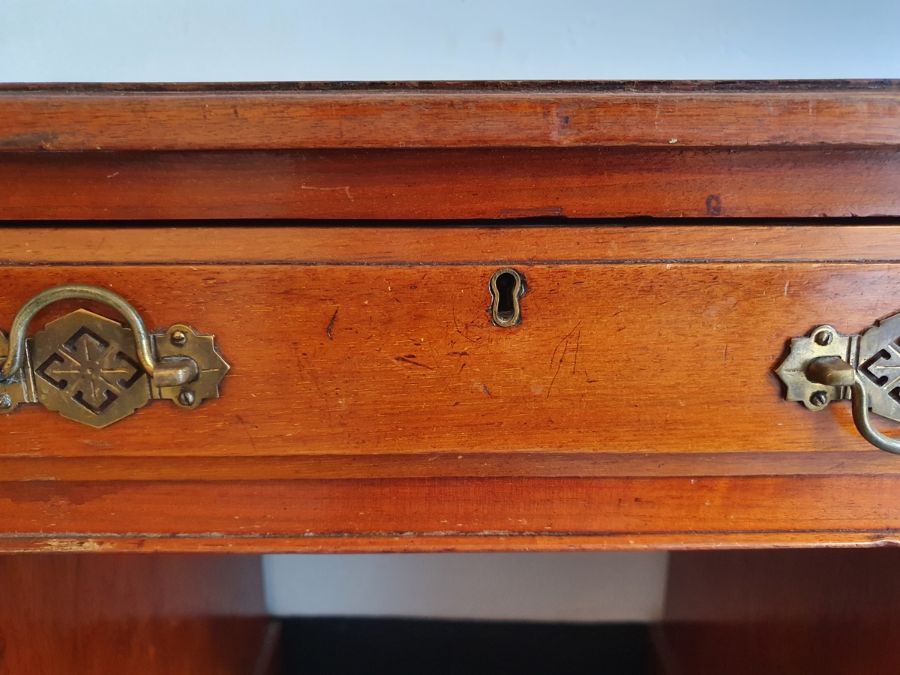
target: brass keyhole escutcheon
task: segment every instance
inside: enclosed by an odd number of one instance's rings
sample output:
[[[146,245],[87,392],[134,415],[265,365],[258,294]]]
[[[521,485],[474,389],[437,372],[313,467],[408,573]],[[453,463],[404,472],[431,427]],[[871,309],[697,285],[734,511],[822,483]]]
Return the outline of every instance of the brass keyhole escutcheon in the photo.
[[[492,300],[490,309],[493,323],[500,327],[511,327],[517,325],[521,322],[521,299],[524,295],[526,290],[525,281],[521,273],[511,268],[502,268],[493,273],[490,280],[489,288]]]

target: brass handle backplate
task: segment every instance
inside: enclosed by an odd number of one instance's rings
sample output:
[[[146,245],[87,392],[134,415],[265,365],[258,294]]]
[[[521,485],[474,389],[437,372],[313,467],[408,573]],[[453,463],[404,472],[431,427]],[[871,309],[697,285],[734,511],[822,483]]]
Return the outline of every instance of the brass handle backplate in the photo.
[[[170,399],[182,408],[193,409],[206,399],[219,397],[218,386],[230,368],[216,350],[213,336],[199,334],[187,325],[177,324],[165,331],[149,332],[137,311],[122,297],[106,289],[84,285],[63,285],[43,291],[26,302],[14,319],[8,336],[0,331],[0,413],[9,413],[22,403],[39,403],[67,418],[98,428],[107,426],[128,416],[154,399]],[[29,325],[36,314],[52,303],[72,299],[87,300],[104,304],[114,309],[125,319],[127,326],[83,309],[79,309],[48,324],[31,338],[26,337]]]
[[[807,336],[792,338],[789,353],[775,371],[786,386],[786,400],[802,402],[811,411],[823,411],[832,401],[851,399],[854,424],[861,435],[872,444],[884,451],[900,454],[900,439],[891,438],[874,428],[869,411],[885,418],[900,422],[900,313],[874,323],[860,334],[843,335],[830,325],[823,325],[813,329]]]

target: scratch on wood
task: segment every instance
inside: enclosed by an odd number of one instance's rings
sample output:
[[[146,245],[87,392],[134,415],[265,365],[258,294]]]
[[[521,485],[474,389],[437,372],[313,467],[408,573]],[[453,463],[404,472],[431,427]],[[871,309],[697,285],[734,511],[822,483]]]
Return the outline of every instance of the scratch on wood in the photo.
[[[58,134],[50,132],[38,132],[34,133],[17,134],[0,137],[0,148],[9,147],[17,150],[26,149],[36,149],[49,150],[53,148],[54,144],[58,139]]]
[[[251,447],[255,452],[257,448],[255,440],[250,430],[246,421],[239,415],[235,415],[235,418],[238,422],[240,427],[244,432],[249,443]]]
[[[62,552],[85,551],[98,551],[102,548],[100,543],[90,540],[62,539],[48,539],[41,543],[41,547],[46,550]]]
[[[434,370],[434,368],[425,364],[415,361],[415,355],[409,355],[405,356],[399,356],[395,357],[394,361],[406,363],[426,369],[430,370]]]
[[[561,370],[568,352],[571,339],[577,334],[574,357],[575,361],[572,371],[574,375],[577,362],[578,352],[580,349],[580,329],[581,321],[579,321],[568,334],[563,337],[553,350],[550,361],[551,369],[555,364],[555,370],[548,387],[546,397],[549,398],[552,392],[553,387]],[[559,351],[562,347],[562,352],[557,361],[556,356]]]
[[[580,352],[580,341],[581,333],[580,328],[576,335],[576,342],[574,358],[572,368],[572,374],[575,375],[576,371],[578,356]]]
[[[548,205],[548,206],[528,208],[504,208],[499,211],[499,218],[516,218],[539,217],[563,217],[566,215],[565,210],[562,206],[554,205]]]
[[[339,310],[339,307],[337,307],[334,312],[325,330],[327,338],[333,341],[333,331],[338,314]]]
[[[301,190],[324,191],[340,191],[344,192],[348,200],[351,202],[355,201],[349,185],[330,187],[316,186],[301,184],[300,187]]]
[[[456,313],[455,300],[451,304],[451,315],[453,320],[455,331],[461,336],[468,341],[472,343],[477,343],[480,339],[475,339],[471,337],[461,329]]]

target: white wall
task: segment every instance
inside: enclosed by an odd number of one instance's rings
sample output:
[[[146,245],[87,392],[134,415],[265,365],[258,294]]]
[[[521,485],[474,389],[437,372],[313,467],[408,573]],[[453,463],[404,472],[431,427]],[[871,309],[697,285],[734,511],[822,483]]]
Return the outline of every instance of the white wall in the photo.
[[[893,0],[366,0],[0,0],[0,81],[147,81],[475,79],[880,78],[900,76],[900,2]]]
[[[380,616],[458,619],[591,622],[647,622],[662,619],[667,562],[665,553],[526,553],[504,554],[307,555],[267,556],[264,568],[268,608],[279,616]]]

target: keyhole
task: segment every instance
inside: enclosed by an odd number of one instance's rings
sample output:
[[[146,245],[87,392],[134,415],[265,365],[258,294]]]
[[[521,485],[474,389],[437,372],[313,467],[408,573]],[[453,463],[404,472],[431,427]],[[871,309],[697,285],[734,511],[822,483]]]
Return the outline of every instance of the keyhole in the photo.
[[[501,327],[509,327],[517,325],[521,320],[520,298],[524,295],[525,291],[524,277],[517,271],[510,268],[505,268],[496,271],[492,276],[490,282],[490,291],[492,299],[491,309],[492,319],[494,324]]]

